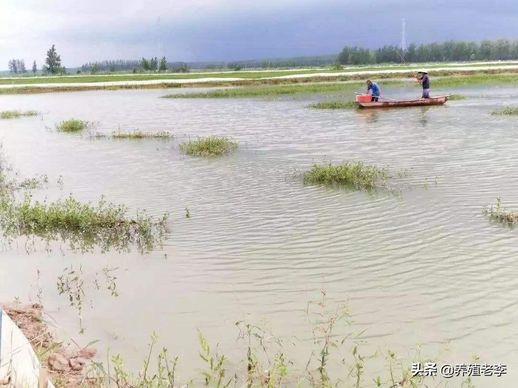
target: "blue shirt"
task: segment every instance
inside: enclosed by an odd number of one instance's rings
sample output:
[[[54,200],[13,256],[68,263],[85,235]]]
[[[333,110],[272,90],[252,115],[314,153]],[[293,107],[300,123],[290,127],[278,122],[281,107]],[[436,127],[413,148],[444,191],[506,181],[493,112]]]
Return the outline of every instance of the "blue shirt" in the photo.
[[[380,95],[380,89],[378,85],[374,82],[372,82],[371,85],[369,85],[367,90],[370,91],[372,91],[372,96],[376,96],[379,97]]]

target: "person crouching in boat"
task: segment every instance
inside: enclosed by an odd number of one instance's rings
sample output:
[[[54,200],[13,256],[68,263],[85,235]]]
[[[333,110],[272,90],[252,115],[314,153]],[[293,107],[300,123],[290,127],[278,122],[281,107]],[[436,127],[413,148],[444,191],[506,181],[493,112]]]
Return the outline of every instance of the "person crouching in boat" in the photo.
[[[430,82],[429,77],[427,71],[422,70],[424,71],[419,71],[417,76],[418,82],[420,82],[422,86],[423,89],[422,98],[426,99],[430,98]]]
[[[377,102],[380,96],[380,89],[377,83],[370,81],[372,80],[367,80],[367,94],[370,94],[371,96],[371,102]]]

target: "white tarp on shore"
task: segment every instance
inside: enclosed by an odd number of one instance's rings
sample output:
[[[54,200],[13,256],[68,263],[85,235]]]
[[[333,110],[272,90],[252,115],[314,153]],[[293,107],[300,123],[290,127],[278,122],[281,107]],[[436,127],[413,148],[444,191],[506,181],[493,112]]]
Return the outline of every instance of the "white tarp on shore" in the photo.
[[[21,331],[4,311],[0,308],[0,387],[27,388],[37,388],[39,383],[40,369],[40,364],[38,359],[28,340]],[[49,380],[47,388],[55,388]],[[6,385],[2,385],[2,382],[7,382],[10,376],[10,382]]]

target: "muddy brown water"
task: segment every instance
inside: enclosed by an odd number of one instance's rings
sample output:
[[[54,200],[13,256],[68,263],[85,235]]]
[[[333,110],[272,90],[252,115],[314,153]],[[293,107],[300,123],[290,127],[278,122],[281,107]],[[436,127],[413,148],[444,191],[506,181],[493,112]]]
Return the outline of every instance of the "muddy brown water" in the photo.
[[[160,99],[161,95],[186,91],[138,90],[0,96],[0,109],[39,110],[39,117],[0,121],[0,135],[4,156],[24,178],[47,173],[49,186],[33,193],[36,198],[56,199],[72,194],[83,201],[96,201],[102,194],[110,201],[126,204],[131,211],[144,208],[154,215],[170,212],[170,230],[163,247],[141,256],[137,251],[82,254],[68,250],[66,243],[55,244],[49,253],[40,247],[28,253],[25,239],[0,248],[0,300],[43,301],[59,333],[85,344],[94,339],[102,353],[121,353],[132,367],[140,366],[152,331],[158,332],[161,344],[180,357],[180,371],[186,378],[202,366],[198,360],[197,329],[234,359],[242,357],[234,322],[244,319],[267,326],[280,337],[296,339],[298,349],[292,358],[302,363],[311,348],[311,331],[304,312],[308,301],[319,298],[319,290],[325,289],[333,303],[347,302],[355,331],[362,331],[366,350],[394,350],[403,357],[410,357],[418,344],[431,359],[437,354],[453,363],[471,363],[475,354],[485,363],[508,363],[508,379],[478,378],[475,385],[509,386],[518,377],[518,231],[489,223],[481,210],[500,196],[506,207],[518,209],[518,122],[515,117],[491,116],[491,111],[518,100],[518,88],[485,87],[454,90],[469,97],[440,107],[361,112],[307,109],[311,102],[337,98],[331,95],[285,97],[277,99]],[[400,193],[383,192],[371,193],[303,185],[299,174],[316,162],[358,160],[408,172],[393,180]],[[73,117],[94,122],[97,131],[109,134],[113,130],[171,131],[175,136],[173,141],[97,139],[55,132],[55,123]],[[239,151],[229,156],[210,160],[187,157],[178,152],[178,144],[186,139],[215,134],[230,136],[240,143]],[[83,315],[84,334],[79,334],[77,311],[56,290],[56,279],[69,266],[82,267],[85,284]],[[104,267],[116,268],[118,298],[93,286],[96,279],[102,283]],[[418,90],[386,89],[387,95],[408,97]],[[184,217],[187,207],[192,218]],[[63,187],[56,183],[62,175]]]

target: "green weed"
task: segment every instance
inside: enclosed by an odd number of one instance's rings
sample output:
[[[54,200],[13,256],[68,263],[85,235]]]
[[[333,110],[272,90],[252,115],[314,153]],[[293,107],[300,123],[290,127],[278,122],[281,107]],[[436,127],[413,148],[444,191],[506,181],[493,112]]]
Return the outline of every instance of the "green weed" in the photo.
[[[56,125],[56,127],[58,131],[70,133],[78,132],[88,127],[89,123],[86,121],[74,119],[69,119],[71,120],[67,120],[63,121]]]
[[[493,110],[492,115],[518,115],[518,107],[512,107],[508,106],[498,110],[494,111]]]
[[[146,132],[138,130],[127,132],[118,131],[112,133],[112,139],[128,139],[132,140],[149,139],[170,139],[174,136],[169,132],[165,131],[157,132]]]
[[[38,113],[39,112],[30,110],[31,111],[21,111],[14,110],[10,111],[4,111],[0,112],[0,119],[17,119],[15,118],[34,116],[38,115]]]
[[[180,150],[187,155],[201,157],[212,157],[225,155],[235,150],[239,144],[225,137],[210,136],[210,137],[201,138],[189,141],[180,145]]]
[[[354,101],[325,101],[316,103],[310,105],[311,108],[318,109],[353,109],[358,107],[357,103]]]
[[[347,162],[339,165],[325,164],[317,164],[313,165],[312,169],[308,171],[304,174],[304,183],[309,184],[338,185],[348,186],[357,189],[374,189],[383,185],[388,175],[386,169],[373,166],[366,165],[362,162]]]

